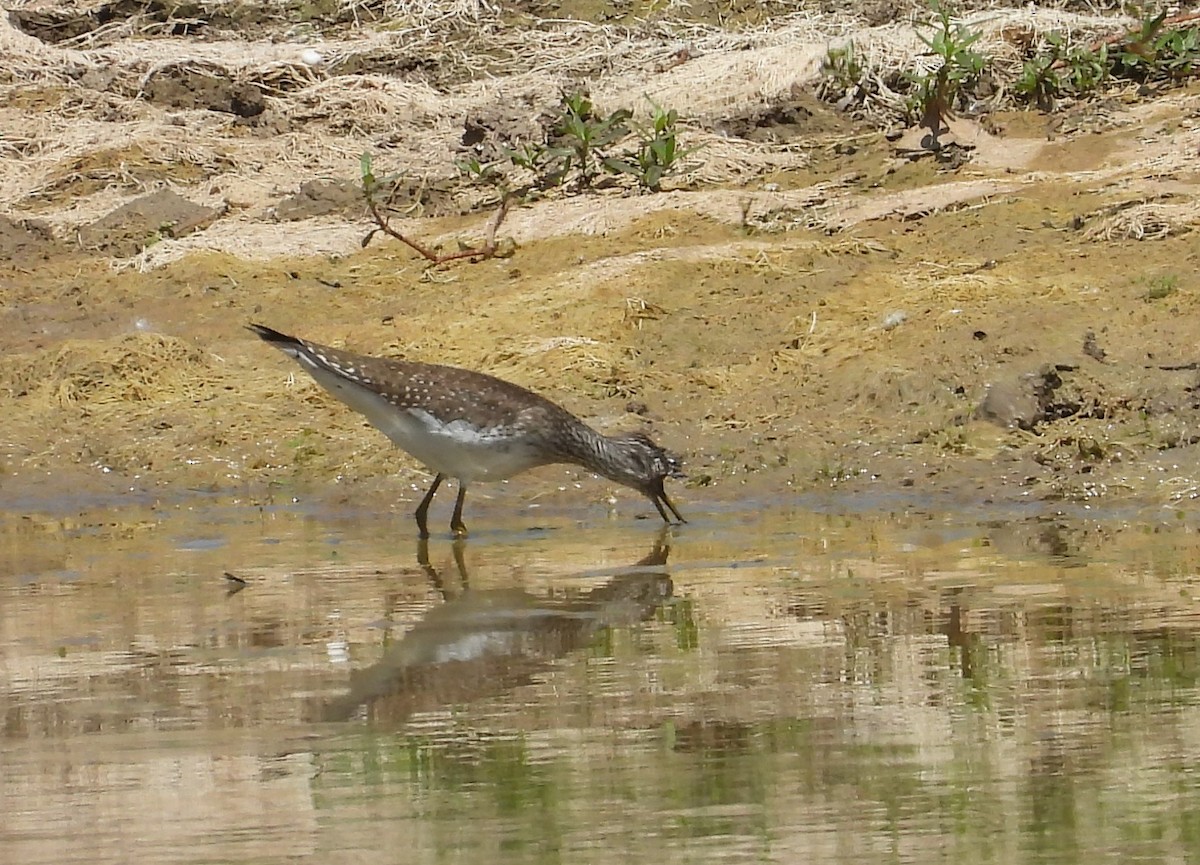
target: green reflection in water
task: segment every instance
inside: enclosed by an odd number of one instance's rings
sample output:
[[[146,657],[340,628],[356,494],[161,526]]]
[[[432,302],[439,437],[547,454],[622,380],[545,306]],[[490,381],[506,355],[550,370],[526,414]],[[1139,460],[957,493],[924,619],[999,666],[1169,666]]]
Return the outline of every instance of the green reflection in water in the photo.
[[[78,555],[35,574],[36,560],[14,541],[0,612],[4,687],[1,851],[7,862],[123,861],[100,850],[92,827],[116,826],[105,839],[152,839],[138,861],[603,863],[993,863],[1198,862],[1200,847],[1200,539],[1187,532],[1149,537],[1135,528],[1122,537],[1133,549],[1079,546],[1117,535],[1010,525],[948,528],[926,517],[911,524],[841,518],[778,526],[750,556],[737,539],[692,539],[665,550],[615,537],[599,553],[593,540],[469,545],[462,578],[435,573],[455,567],[449,549],[435,548],[430,560],[397,564],[392,546],[370,558],[374,534],[339,546],[361,563],[346,571],[310,564],[326,554],[303,541],[266,549],[295,563],[252,563],[264,548],[255,535],[239,549],[251,585],[231,599],[194,570],[228,551],[174,551],[132,575],[119,547],[107,572]]]
[[[976,641],[968,680],[960,649],[925,653],[923,677],[937,713],[949,712],[951,726],[943,739],[912,742],[912,729],[863,736],[861,719],[883,707],[896,678],[895,645],[877,641],[869,664],[854,652],[844,655],[846,669],[872,672],[864,703],[851,707],[810,705],[809,717],[776,715],[753,720],[669,718],[642,730],[579,729],[577,749],[552,747],[535,757],[527,736],[486,737],[468,714],[457,716],[458,732],[437,738],[402,734],[364,738],[388,753],[360,768],[392,766],[393,777],[359,775],[366,787],[403,786],[422,803],[420,817],[442,825],[466,817],[502,825],[496,849],[537,854],[536,861],[567,861],[573,824],[585,813],[591,829],[641,848],[635,832],[640,825],[670,849],[701,851],[719,841],[732,861],[749,861],[801,839],[831,832],[829,856],[846,860],[870,852],[882,861],[912,861],[917,850],[987,862],[1083,862],[1103,851],[1122,856],[1159,858],[1167,850],[1195,850],[1200,834],[1196,759],[1178,754],[1160,763],[1150,751],[1164,731],[1182,720],[1177,710],[1196,705],[1193,672],[1200,658],[1197,641],[1170,635],[1092,635],[1070,639],[1056,633],[1035,675],[1016,676],[1014,646]],[[772,656],[826,676],[824,653],[780,650]],[[1057,690],[1057,697],[1026,715],[1004,711],[1017,700],[1037,701],[1039,689]],[[445,852],[480,848],[480,840],[449,831],[439,838]],[[661,636],[673,645],[674,627],[665,622]],[[606,651],[618,651],[619,641],[607,640]],[[344,772],[331,764],[323,775]],[[939,839],[927,849],[919,839]]]
[[[658,613],[658,621],[673,626],[676,636],[675,644],[678,649],[685,651],[695,649],[699,643],[698,627],[695,617],[694,603],[687,599],[677,599],[675,603],[661,608]]]

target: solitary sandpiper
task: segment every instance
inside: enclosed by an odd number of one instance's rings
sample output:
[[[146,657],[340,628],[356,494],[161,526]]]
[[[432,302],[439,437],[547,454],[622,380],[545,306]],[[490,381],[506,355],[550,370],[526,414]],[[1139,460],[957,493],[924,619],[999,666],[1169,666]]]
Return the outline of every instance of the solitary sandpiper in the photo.
[[[254,323],[248,329],[296,360],[324,388],[366,418],[395,444],[435,472],[434,480],[414,513],[422,539],[428,537],[427,512],[438,487],[446,477],[458,478],[459,488],[450,528],[457,536],[467,534],[461,515],[467,488],[472,482],[503,480],[532,467],[558,463],[575,464],[639,491],[652,501],[665,522],[671,522],[667,509],[680,522],[686,522],[664,491],[666,477],[683,477],[679,460],[639,432],[604,436],[552,401],[517,385],[483,373],[454,367],[365,356],[303,340]]]

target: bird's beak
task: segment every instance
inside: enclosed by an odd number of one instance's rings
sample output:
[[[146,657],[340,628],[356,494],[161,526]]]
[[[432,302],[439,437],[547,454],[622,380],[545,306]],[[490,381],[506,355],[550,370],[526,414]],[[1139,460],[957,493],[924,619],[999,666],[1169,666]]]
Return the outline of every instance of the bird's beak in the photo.
[[[647,491],[648,496],[654,504],[665,522],[671,522],[670,518],[667,513],[667,508],[679,523],[686,523],[687,521],[670,500],[664,489],[663,479],[659,478]],[[672,472],[671,477],[681,476],[682,472],[677,475]]]

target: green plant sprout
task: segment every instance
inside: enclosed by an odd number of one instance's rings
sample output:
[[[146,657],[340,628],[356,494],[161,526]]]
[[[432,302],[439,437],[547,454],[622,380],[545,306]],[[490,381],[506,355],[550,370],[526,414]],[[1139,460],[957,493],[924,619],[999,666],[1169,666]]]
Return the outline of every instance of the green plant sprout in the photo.
[[[977,82],[986,64],[985,57],[970,48],[982,34],[967,30],[964,25],[953,23],[950,9],[939,0],[931,0],[930,6],[936,17],[933,36],[917,35],[941,62],[935,70],[911,76],[916,89],[910,99],[910,107],[920,116],[920,125],[929,128],[935,141],[940,132],[946,129],[945,120],[959,96],[967,88]]]

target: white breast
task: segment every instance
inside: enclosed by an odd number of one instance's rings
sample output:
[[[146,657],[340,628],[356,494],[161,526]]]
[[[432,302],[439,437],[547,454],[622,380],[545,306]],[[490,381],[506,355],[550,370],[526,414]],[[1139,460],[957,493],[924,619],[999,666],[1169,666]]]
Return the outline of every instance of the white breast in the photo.
[[[546,463],[526,438],[499,435],[496,430],[478,429],[461,419],[445,425],[426,411],[419,409],[398,409],[374,392],[322,368],[305,364],[314,379],[339,399],[363,415],[395,444],[432,470],[466,482],[503,480],[532,467]]]

